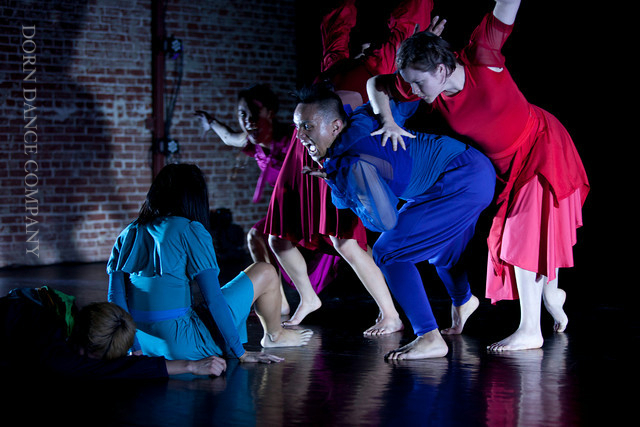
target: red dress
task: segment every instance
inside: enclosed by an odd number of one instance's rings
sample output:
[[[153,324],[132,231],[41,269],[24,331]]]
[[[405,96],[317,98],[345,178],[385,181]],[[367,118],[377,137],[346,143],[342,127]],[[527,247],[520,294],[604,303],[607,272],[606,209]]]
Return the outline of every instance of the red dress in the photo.
[[[383,43],[357,58],[350,58],[349,44],[350,32],[356,24],[357,11],[355,5],[355,0],[346,0],[341,7],[324,17],[321,26],[321,34],[323,49],[323,58],[321,66],[321,73],[318,79],[329,79],[337,92],[341,90],[357,92],[362,96],[363,102],[367,102],[366,82],[370,78],[377,75],[395,72],[395,58],[397,49],[403,40],[412,35],[418,26],[419,30],[426,30],[430,24],[430,17],[433,6],[433,0],[402,0],[392,12],[387,24],[389,32],[388,38]]]
[[[274,189],[267,214],[265,233],[289,240],[301,247],[334,253],[328,236],[334,236],[344,239],[356,239],[361,247],[366,250],[366,231],[359,219],[352,211],[347,209],[339,210],[332,204],[330,190],[324,180],[302,174],[303,166],[316,167],[315,162],[310,158],[302,144],[298,143],[294,132],[293,139]],[[366,81],[374,75],[393,72],[396,48],[403,39],[412,34],[417,23],[424,29],[428,23],[433,0],[404,0],[392,14],[389,24],[391,35],[388,41],[370,55],[357,60],[350,60],[348,47],[350,30],[355,26],[357,13],[354,0],[347,0],[342,6],[323,18],[321,29],[323,48],[322,76],[328,76],[334,84],[336,90],[350,90],[359,92],[366,101]]]
[[[282,136],[273,138],[268,150],[259,145],[248,143],[242,150],[243,153],[254,158],[261,172],[256,185],[252,202],[256,203],[260,201],[264,188],[267,183],[274,187],[285,157],[290,145],[291,140],[291,136],[289,132],[285,132]]]
[[[258,202],[267,183],[275,187],[288,152],[292,146],[300,145],[295,142],[295,130],[293,136],[287,133],[280,137],[273,140],[268,151],[261,146],[249,143],[242,151],[247,155],[254,158],[261,171],[256,187],[253,198],[254,203]],[[337,271],[338,256],[319,253],[303,252],[306,261],[310,281],[315,291],[319,292],[335,278]],[[266,216],[254,224],[253,228],[263,231],[267,220]],[[285,282],[292,286],[292,281],[278,263],[279,269]]]
[[[556,277],[555,268],[573,266],[571,246],[575,243],[575,229],[581,226],[581,208],[589,191],[589,184],[582,162],[568,132],[554,116],[527,101],[504,66],[504,58],[500,51],[514,26],[504,24],[489,13],[475,30],[468,45],[459,53],[458,58],[465,68],[465,87],[453,96],[441,95],[430,105],[441,114],[455,132],[471,139],[492,161],[504,186],[497,200],[498,209],[488,237],[489,257],[487,276],[487,297],[494,301],[517,298],[513,270],[513,264],[544,275],[551,281]],[[525,238],[529,241],[537,240],[538,248],[514,243]],[[398,81],[399,89],[408,94],[406,83]],[[498,67],[501,71],[494,71],[488,67]],[[541,187],[539,191],[532,186]]]

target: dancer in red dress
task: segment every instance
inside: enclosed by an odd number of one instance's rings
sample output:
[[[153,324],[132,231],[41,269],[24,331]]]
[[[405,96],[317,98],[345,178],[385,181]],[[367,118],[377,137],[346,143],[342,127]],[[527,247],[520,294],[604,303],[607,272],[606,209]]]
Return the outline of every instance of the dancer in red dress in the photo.
[[[402,137],[412,137],[394,125],[389,108],[389,96],[422,99],[443,117],[457,134],[470,139],[491,159],[504,186],[497,200],[498,209],[488,237],[489,255],[487,274],[487,297],[494,301],[520,298],[521,321],[516,333],[488,347],[495,351],[540,348],[543,342],[540,326],[541,300],[555,320],[555,331],[563,332],[569,320],[562,308],[567,294],[557,286],[557,268],[573,266],[572,246],[576,243],[576,229],[582,226],[581,209],[590,188],[583,165],[569,134],[556,118],[549,113],[529,103],[517,87],[505,67],[501,49],[511,31],[520,4],[520,0],[498,0],[492,13],[488,14],[474,32],[469,43],[459,54],[454,54],[440,37],[427,33],[416,34],[405,42],[399,51],[396,60],[401,77],[389,75],[376,77],[367,84],[374,110],[380,113],[382,128],[375,134],[383,134],[383,140],[402,145]]]
[[[339,254],[349,263],[378,305],[380,313],[375,325],[366,330],[364,334],[384,334],[401,330],[403,326],[381,272],[367,251],[366,232],[360,220],[350,211],[336,209],[331,202],[330,189],[322,180],[303,174],[304,170],[314,167],[314,162],[301,144],[293,144],[285,160],[273,192],[268,212],[265,233],[270,235],[269,243],[279,262],[295,285],[300,295],[300,304],[287,324],[297,325],[310,313],[320,308],[321,302],[310,283],[299,247]],[[366,100],[366,81],[372,76],[382,73],[395,71],[393,60],[398,44],[414,32],[417,25],[423,28],[428,27],[432,0],[403,0],[392,13],[389,22],[390,38],[380,46],[373,46],[357,55],[349,54],[349,35],[355,25],[357,12],[354,0],[347,0],[338,8],[323,18],[321,29],[323,48],[323,66],[319,78],[332,81],[337,92],[348,107],[355,108]]]
[[[274,186],[289,148],[292,138],[293,127],[279,122],[276,117],[279,107],[279,99],[267,85],[258,84],[240,91],[238,95],[237,114],[240,131],[235,130],[213,117],[209,113],[199,110],[195,113],[204,132],[213,131],[225,145],[241,148],[243,153],[254,158],[261,172],[254,192],[253,203],[259,202],[267,184]],[[339,257],[327,254],[307,252],[305,258],[309,272],[310,281],[315,291],[319,292],[335,278]],[[253,262],[267,262],[279,268],[279,266],[269,249],[267,237],[264,233],[266,216],[255,223],[247,235],[247,245]],[[281,314],[289,314],[290,308],[281,284],[282,298]],[[281,279],[292,285],[290,278],[286,274],[281,274]]]

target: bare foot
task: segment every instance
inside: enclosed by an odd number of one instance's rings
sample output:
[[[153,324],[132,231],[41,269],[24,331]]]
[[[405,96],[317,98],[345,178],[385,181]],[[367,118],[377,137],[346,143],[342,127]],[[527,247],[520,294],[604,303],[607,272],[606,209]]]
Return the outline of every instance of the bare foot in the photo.
[[[386,359],[395,360],[403,360],[420,359],[442,357],[448,353],[448,346],[437,329],[416,338],[414,341],[404,346],[390,352],[385,357]]]
[[[452,305],[451,309],[452,321],[452,327],[442,330],[441,333],[445,335],[456,335],[461,334],[467,320],[479,306],[479,302],[478,298],[472,295],[470,299],[465,303],[457,307]]]
[[[563,309],[563,306],[566,299],[566,293],[563,289],[555,288],[553,289],[545,290],[543,293],[545,306],[547,310],[552,316],[554,319],[554,331],[559,333],[564,332],[568,323],[568,318]]]
[[[313,331],[309,329],[286,329],[282,328],[277,334],[271,334],[265,333],[261,341],[261,345],[266,348],[275,347],[282,347],[303,346],[307,344],[313,335]]]
[[[540,331],[528,333],[520,329],[518,329],[514,334],[496,343],[494,343],[487,347],[487,351],[497,352],[515,350],[519,350],[536,349],[542,347],[543,341],[542,335]]]
[[[307,302],[301,300],[295,312],[292,317],[288,320],[283,322],[283,326],[292,326],[299,325],[307,315],[319,309],[322,305],[321,301],[315,294],[314,296],[315,298],[311,301]]]
[[[378,316],[374,325],[363,332],[364,336],[381,335],[390,334],[396,332],[404,330],[404,325],[399,317],[389,319]]]

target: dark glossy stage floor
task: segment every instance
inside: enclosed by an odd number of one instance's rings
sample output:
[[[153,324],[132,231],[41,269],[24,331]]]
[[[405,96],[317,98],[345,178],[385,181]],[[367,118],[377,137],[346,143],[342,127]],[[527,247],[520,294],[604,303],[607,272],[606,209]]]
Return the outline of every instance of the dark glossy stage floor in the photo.
[[[218,425],[244,426],[315,425],[365,425],[556,426],[634,424],[624,421],[638,411],[631,405],[637,400],[638,368],[636,363],[639,332],[635,314],[623,307],[581,296],[573,284],[578,278],[568,273],[564,286],[570,295],[565,307],[570,319],[566,334],[551,334],[551,317],[543,313],[545,340],[543,349],[490,355],[484,347],[513,331],[518,321],[518,304],[504,303],[493,306],[484,301],[469,322],[463,336],[446,337],[451,351],[445,358],[397,363],[384,362],[383,354],[412,338],[409,332],[393,334],[382,338],[365,338],[360,334],[375,319],[376,307],[347,273],[339,283],[333,284],[321,294],[325,306],[305,324],[316,332],[308,347],[269,350],[287,359],[283,363],[270,365],[241,365],[230,361],[227,373],[219,378],[182,376],[159,382],[119,382],[80,384],[43,384],[33,381],[3,386],[10,394],[1,398],[3,414],[18,413],[18,421],[0,425],[33,425],[32,420],[62,421],[69,425],[183,426]],[[79,305],[106,298],[107,280],[103,263],[0,270],[0,294],[14,287],[47,285],[77,296]],[[449,305],[438,283],[430,293],[441,326],[447,326]],[[257,319],[252,315],[249,326],[250,348],[255,349],[261,333]],[[295,307],[295,293],[288,292]]]

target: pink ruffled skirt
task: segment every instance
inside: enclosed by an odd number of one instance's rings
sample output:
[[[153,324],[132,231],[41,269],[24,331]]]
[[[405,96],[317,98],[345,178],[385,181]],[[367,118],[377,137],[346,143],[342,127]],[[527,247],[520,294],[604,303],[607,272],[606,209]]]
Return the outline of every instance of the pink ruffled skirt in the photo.
[[[495,273],[490,257],[487,270],[486,296],[493,301],[518,299],[518,295],[514,271],[514,266],[546,276],[549,281],[556,279],[556,269],[574,266],[573,247],[577,241],[576,230],[583,225],[582,218],[582,204],[583,196],[579,188],[567,197],[556,202],[548,183],[536,176],[520,189],[506,217],[499,258],[506,264],[501,275]]]

